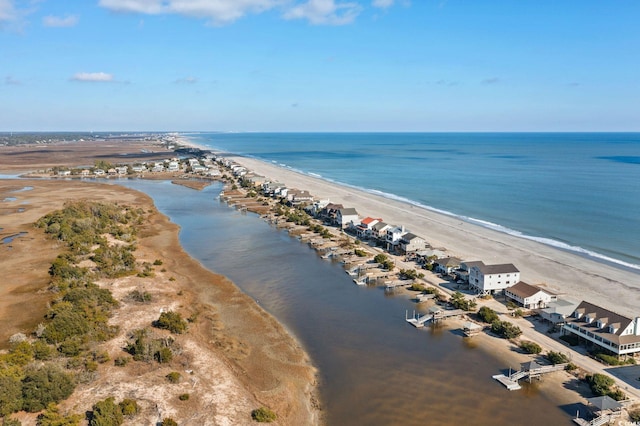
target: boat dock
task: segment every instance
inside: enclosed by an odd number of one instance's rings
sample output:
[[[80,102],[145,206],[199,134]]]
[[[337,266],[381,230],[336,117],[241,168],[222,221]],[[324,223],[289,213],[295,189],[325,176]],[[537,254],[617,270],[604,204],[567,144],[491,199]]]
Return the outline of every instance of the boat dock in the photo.
[[[418,303],[419,303],[427,301],[435,298],[436,296],[435,294],[431,293],[421,293],[423,294],[419,294],[413,299]]]
[[[408,311],[406,311],[405,318],[406,321],[415,327],[418,328],[424,327],[425,324],[430,321],[435,322],[449,318],[464,315],[466,312],[460,309],[446,310],[442,309],[436,306],[429,309],[429,313],[421,316],[419,314],[416,316],[415,310],[411,318],[408,317]]]
[[[509,390],[517,390],[522,388],[518,383],[518,380],[527,379],[530,383],[533,378],[539,378],[544,374],[564,370],[567,364],[567,363],[552,365],[547,365],[543,366],[533,361],[521,364],[521,369],[513,373],[510,371],[508,376],[501,374],[491,376],[505,386]]]
[[[398,287],[402,287],[407,286],[413,284],[413,280],[397,280],[393,281],[389,281],[385,282],[385,290],[393,290]]]

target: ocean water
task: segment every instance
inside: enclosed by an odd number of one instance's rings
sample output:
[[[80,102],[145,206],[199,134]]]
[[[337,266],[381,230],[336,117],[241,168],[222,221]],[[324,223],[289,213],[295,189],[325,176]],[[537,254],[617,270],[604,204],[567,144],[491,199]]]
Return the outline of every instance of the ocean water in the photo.
[[[143,191],[152,197],[158,209],[180,226],[180,241],[185,250],[205,266],[228,277],[290,331],[306,349],[319,370],[320,396],[326,425],[443,425],[461,424],[486,425],[569,425],[577,410],[584,414],[586,410],[577,393],[572,400],[559,402],[540,390],[540,383],[525,384],[522,390],[510,393],[490,376],[519,365],[507,365],[495,359],[475,341],[463,338],[459,332],[441,327],[416,329],[405,322],[405,313],[418,308],[407,296],[388,294],[381,288],[356,286],[340,264],[324,260],[313,250],[281,230],[271,227],[255,214],[239,212],[218,200],[221,184],[215,183],[200,192],[165,181],[121,180],[116,183]]]
[[[256,158],[311,175],[436,210],[488,227],[535,240],[640,272],[640,133],[201,133],[184,135],[200,145]]]

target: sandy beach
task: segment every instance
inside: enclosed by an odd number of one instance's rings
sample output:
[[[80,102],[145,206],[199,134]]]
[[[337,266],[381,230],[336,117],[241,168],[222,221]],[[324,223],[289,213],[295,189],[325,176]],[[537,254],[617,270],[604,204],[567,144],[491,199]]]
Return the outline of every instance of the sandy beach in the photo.
[[[640,274],[624,270],[581,256],[533,241],[502,233],[422,208],[302,174],[251,158],[233,156],[234,160],[256,173],[285,184],[289,187],[307,190],[318,199],[328,199],[332,202],[355,208],[361,217],[380,217],[387,223],[394,225],[403,225],[411,232],[423,237],[432,247],[445,249],[448,254],[467,261],[481,260],[486,264],[513,263],[521,272],[521,279],[530,284],[542,284],[562,297],[578,301],[585,300],[632,318],[640,315]]]

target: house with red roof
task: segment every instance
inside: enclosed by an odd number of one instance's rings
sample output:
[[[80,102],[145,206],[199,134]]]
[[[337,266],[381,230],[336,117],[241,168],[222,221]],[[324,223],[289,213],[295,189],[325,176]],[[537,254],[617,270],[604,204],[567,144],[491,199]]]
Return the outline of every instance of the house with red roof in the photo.
[[[356,232],[358,237],[362,239],[367,239],[372,236],[373,228],[377,223],[382,222],[382,218],[375,218],[367,217],[362,219],[360,223],[356,227]]]

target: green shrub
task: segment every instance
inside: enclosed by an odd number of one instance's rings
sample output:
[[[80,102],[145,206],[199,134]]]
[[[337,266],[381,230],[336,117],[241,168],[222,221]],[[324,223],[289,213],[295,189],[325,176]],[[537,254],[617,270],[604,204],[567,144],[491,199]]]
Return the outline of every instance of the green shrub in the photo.
[[[163,263],[163,261],[159,259],[156,259],[153,263],[153,265],[158,266],[162,265]]]
[[[355,248],[357,249],[354,249],[354,254],[359,257],[365,257],[369,254],[364,250],[360,249]]]
[[[537,354],[541,353],[542,349],[542,347],[538,344],[534,342],[528,341],[524,341],[520,342],[519,347],[529,354]]]
[[[73,414],[65,416],[60,413],[58,408],[55,404],[51,403],[44,412],[37,417],[36,426],[77,426],[80,424],[81,416],[77,414]]]
[[[572,363],[568,363],[565,368],[565,372],[566,371],[570,372],[575,370],[579,367],[578,366]]]
[[[252,411],[251,415],[253,420],[259,422],[271,423],[277,419],[276,414],[270,409],[265,407],[261,407]]]
[[[499,319],[498,315],[495,311],[488,307],[484,306],[479,309],[478,313],[478,317],[484,322],[490,324]]]
[[[42,410],[50,403],[57,403],[69,397],[74,390],[75,386],[72,376],[51,365],[46,364],[38,369],[26,369],[25,376],[22,380],[22,388],[23,410],[30,412],[36,412]]]
[[[414,291],[419,291],[423,292],[426,291],[426,287],[422,284],[413,282],[410,287],[408,287],[409,290]]]
[[[50,346],[45,341],[38,340],[33,343],[34,355],[35,360],[48,360],[54,357],[55,351],[54,347]]]
[[[136,401],[132,399],[124,399],[123,401],[119,403],[119,406],[121,411],[124,416],[131,417],[136,415],[139,411],[139,407]]]
[[[419,273],[414,269],[401,269],[400,272],[400,278],[403,279],[412,279],[423,278],[425,274]]]
[[[10,349],[8,354],[2,357],[5,363],[11,365],[20,366],[24,366],[33,360],[34,356],[34,350],[31,344],[27,341],[22,341],[12,345]]]
[[[58,347],[58,351],[62,354],[67,357],[73,357],[77,356],[82,352],[83,347],[82,341],[78,338],[70,338],[60,343]]]
[[[6,416],[12,413],[20,410],[23,404],[22,401],[22,386],[19,377],[14,377],[11,375],[2,375],[0,371],[0,417]]]
[[[615,356],[603,353],[595,353],[594,356],[601,361],[609,365],[614,366],[631,364],[635,364],[635,360],[633,358],[629,358],[625,360],[622,360]]]
[[[93,355],[93,360],[101,364],[108,362],[110,359],[109,353],[105,351],[102,351],[98,353],[94,352]]]
[[[166,347],[163,347],[154,353],[154,359],[160,363],[169,363],[173,358],[173,353],[170,348]]]
[[[2,420],[2,426],[22,426],[22,423],[17,419],[12,418],[8,417],[4,417]]]
[[[127,295],[127,299],[135,302],[142,303],[147,303],[152,301],[152,296],[149,292],[145,291],[142,292],[138,290],[134,290]]]
[[[179,382],[181,377],[181,374],[178,372],[172,371],[174,372],[171,372],[165,376],[166,378],[169,382],[174,384]]]
[[[549,351],[545,356],[549,362],[550,362],[555,365],[557,364],[561,364],[569,362],[569,358],[564,354],[559,352]]]
[[[629,419],[631,422],[640,423],[640,409],[635,409],[637,410],[632,410],[628,412],[629,418]]]
[[[462,293],[456,291],[451,297],[449,301],[456,309],[461,309],[466,311],[470,311],[474,309],[477,305],[475,301],[470,300],[466,299]]]
[[[593,393],[598,396],[602,396],[610,394],[611,388],[615,383],[614,379],[606,375],[598,373],[594,373],[596,374],[586,376],[585,380],[586,380],[590,387]]]
[[[154,325],[159,328],[168,330],[176,334],[180,334],[186,331],[187,325],[180,314],[172,311],[168,311],[166,312],[162,312],[159,318]]]
[[[120,356],[122,357],[116,357],[114,360],[114,365],[119,367],[123,367],[127,365],[131,359],[128,357]]]
[[[179,400],[184,401],[185,401],[189,400],[190,396],[188,393],[183,394],[179,395]]]
[[[522,332],[519,327],[509,322],[505,321],[495,320],[491,325],[491,331],[506,339],[512,339],[518,337]]]
[[[114,397],[110,397],[93,405],[89,423],[90,426],[120,426],[124,421],[124,417],[121,409],[119,405],[115,403]]]
[[[161,426],[178,426],[178,424],[174,419],[169,417],[170,418],[164,418],[161,423]]]
[[[374,257],[374,262],[377,263],[381,264],[388,260],[388,257],[384,254],[379,254]]]

